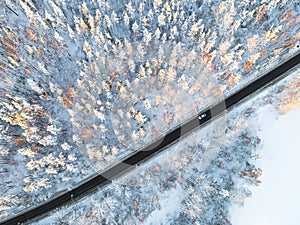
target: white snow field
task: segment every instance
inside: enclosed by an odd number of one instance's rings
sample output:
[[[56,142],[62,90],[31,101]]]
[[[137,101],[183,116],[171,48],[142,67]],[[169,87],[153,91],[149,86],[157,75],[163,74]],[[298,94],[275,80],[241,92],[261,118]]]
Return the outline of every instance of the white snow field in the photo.
[[[298,225],[300,220],[299,208],[300,196],[299,188],[300,184],[300,165],[299,161],[300,157],[300,110],[295,110],[287,114],[278,117],[272,108],[269,106],[259,110],[259,116],[261,127],[260,135],[263,143],[262,155],[263,157],[260,165],[263,171],[262,179],[262,184],[258,187],[252,187],[252,198],[247,199],[243,208],[237,208],[232,211],[232,221],[233,225],[264,225],[268,224],[273,225]]]

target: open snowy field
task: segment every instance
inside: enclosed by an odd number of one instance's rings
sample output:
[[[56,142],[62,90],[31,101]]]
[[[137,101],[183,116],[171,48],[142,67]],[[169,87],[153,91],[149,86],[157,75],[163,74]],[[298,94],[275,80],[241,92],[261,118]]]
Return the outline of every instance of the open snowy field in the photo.
[[[299,189],[300,181],[298,174],[300,170],[300,167],[298,162],[300,155],[299,149],[300,145],[299,132],[300,134],[300,110],[298,109],[279,117],[269,105],[259,111],[259,120],[261,125],[261,129],[259,135],[263,141],[262,161],[258,165],[263,169],[263,174],[261,178],[262,184],[258,187],[251,188],[252,193],[252,197],[245,201],[244,207],[232,210],[232,223],[235,225],[263,225],[267,224],[278,225],[286,224],[293,225],[297,225],[300,219],[298,211],[298,206],[300,199]]]

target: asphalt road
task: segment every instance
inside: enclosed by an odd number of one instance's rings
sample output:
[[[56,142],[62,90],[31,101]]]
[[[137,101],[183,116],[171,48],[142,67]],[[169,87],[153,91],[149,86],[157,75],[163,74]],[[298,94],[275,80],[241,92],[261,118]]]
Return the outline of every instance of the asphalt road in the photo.
[[[50,211],[79,199],[89,194],[110,183],[114,179],[119,177],[128,172],[132,168],[166,149],[169,145],[173,144],[181,138],[187,135],[197,128],[210,123],[224,112],[244,100],[248,97],[266,87],[283,78],[287,75],[286,72],[294,68],[298,64],[300,63],[300,53],[299,53],[274,69],[266,74],[217,104],[210,107],[189,120],[185,123],[166,134],[163,138],[158,139],[158,140],[127,158],[100,174],[98,174],[91,178],[83,182],[72,190],[63,193],[55,197],[49,201],[39,205],[38,207],[32,208],[6,220],[0,222],[0,224],[7,225],[13,225],[22,223],[26,223],[46,215]]]

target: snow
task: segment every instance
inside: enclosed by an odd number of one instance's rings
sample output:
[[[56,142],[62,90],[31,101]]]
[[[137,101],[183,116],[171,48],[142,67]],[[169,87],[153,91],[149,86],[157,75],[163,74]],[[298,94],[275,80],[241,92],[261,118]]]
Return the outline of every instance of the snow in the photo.
[[[81,4],[77,1],[28,1],[19,0],[0,3],[1,38],[0,77],[1,90],[8,94],[0,96],[1,121],[0,150],[9,147],[8,151],[2,150],[0,161],[0,202],[9,195],[17,197],[16,202],[0,210],[0,218],[36,205],[40,202],[48,200],[57,193],[71,188],[97,171],[102,170],[133,153],[131,147],[135,150],[152,140],[151,138],[166,132],[185,119],[192,107],[198,112],[217,100],[221,94],[228,95],[261,75],[260,71],[276,66],[278,62],[291,54],[299,27],[289,21],[299,15],[299,6],[294,2],[289,3],[275,0],[265,4],[268,8],[268,15],[256,21],[246,13],[253,13],[261,9],[260,1],[240,3],[236,1],[180,1],[170,8],[168,1],[164,0],[156,6],[135,1],[85,1]],[[114,118],[113,108],[119,106],[118,97],[124,90],[130,94],[124,104],[135,106],[140,112],[129,121],[117,117],[118,125],[113,124],[110,118]],[[198,168],[201,172],[216,158],[219,148],[207,150]],[[50,182],[48,186],[29,193],[24,191],[46,179]],[[255,50],[246,46],[252,36],[257,40],[258,45]],[[143,105],[142,99],[149,99],[152,108]],[[149,44],[153,32],[158,37]],[[24,154],[23,148],[34,150],[36,154],[28,151]],[[283,19],[289,8],[292,14]],[[209,142],[217,142],[221,139],[210,138]],[[159,97],[161,104],[156,104],[155,97]],[[28,177],[32,181],[27,184],[24,180]],[[137,103],[132,96],[139,96]],[[139,142],[130,139],[135,136]],[[165,62],[158,66],[158,61]],[[228,25],[234,20],[233,26]]]
[[[179,214],[181,210],[181,201],[185,198],[184,191],[180,185],[179,185],[175,188],[177,189],[172,189],[164,193],[164,195],[160,196],[161,200],[159,200],[160,205],[163,206],[161,210],[156,209],[156,210],[152,212],[144,223],[144,225],[154,225],[165,224],[163,225],[169,224],[168,221],[169,218],[176,218]]]
[[[73,220],[78,224],[112,224],[116,221],[120,224],[197,224],[223,224],[228,222],[228,210],[233,202],[242,203],[245,198],[245,208],[235,208],[229,212],[233,217],[231,222],[235,225],[259,224],[270,224],[275,225],[284,224],[293,225],[296,220],[296,204],[300,200],[296,193],[297,184],[295,171],[299,171],[296,160],[298,159],[295,147],[300,146],[297,138],[299,123],[299,110],[282,116],[274,109],[285,93],[279,94],[280,87],[289,85],[289,80],[298,75],[298,70],[286,79],[250,98],[234,109],[230,110],[226,116],[226,123],[227,127],[225,141],[214,138],[218,136],[212,126],[220,128],[220,123],[211,124],[203,129],[198,131],[170,147],[164,152],[146,163],[141,165],[121,179],[104,188],[80,201],[58,210],[48,218],[37,222],[36,224],[73,224]],[[256,180],[248,173],[260,167],[263,172],[263,176],[258,178],[264,182],[256,188],[252,188],[253,198],[248,200],[250,194],[249,189]],[[261,153],[264,159],[254,167],[252,154]],[[223,146],[216,156],[210,149],[213,145],[223,143]],[[206,166],[202,166],[202,159],[207,157],[210,159]],[[107,204],[108,198],[119,204]],[[259,138],[263,140],[263,151],[261,150]],[[138,203],[138,210],[134,210],[134,203]],[[189,153],[192,148],[186,148],[194,146],[195,152]],[[155,196],[158,200],[151,201]],[[103,210],[104,216],[98,210]],[[246,174],[241,177],[240,172]],[[286,218],[291,219],[285,223]],[[292,134],[286,137],[287,133]],[[213,138],[214,142],[209,143]],[[222,117],[220,122],[224,122]],[[290,193],[295,196],[290,197]]]
[[[259,110],[259,115],[262,128],[260,132],[260,136],[264,143],[261,165],[263,172],[262,179],[262,183],[259,187],[253,188],[252,193],[253,198],[247,199],[243,208],[235,208],[232,212],[232,223],[235,225],[263,225],[267,224],[278,225],[286,224],[291,225],[298,225],[300,219],[299,208],[300,196],[298,188],[300,184],[299,174],[300,168],[299,160],[300,154],[299,150],[300,144],[299,134],[300,132],[300,110],[295,110],[285,115],[278,117],[270,105]]]

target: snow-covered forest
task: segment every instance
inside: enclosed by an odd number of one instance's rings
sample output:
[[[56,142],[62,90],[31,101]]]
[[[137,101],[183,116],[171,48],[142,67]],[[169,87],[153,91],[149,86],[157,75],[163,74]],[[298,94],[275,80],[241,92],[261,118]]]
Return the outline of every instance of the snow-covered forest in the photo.
[[[264,181],[260,179],[263,172],[257,165],[262,157],[264,149],[264,141],[259,138],[260,122],[258,118],[257,111],[268,106],[272,106],[279,116],[289,112],[280,110],[284,106],[292,110],[300,107],[300,98],[293,99],[297,104],[285,101],[286,96],[300,92],[299,88],[290,92],[290,86],[299,85],[299,68],[289,76],[289,77],[245,102],[227,114],[225,121],[226,127],[221,127],[224,122],[222,118],[206,127],[198,130],[188,137],[183,139],[158,156],[153,160],[138,167],[132,172],[96,193],[70,205],[54,212],[48,217],[33,224],[150,224],[231,224],[231,215],[229,210],[235,205],[242,207],[246,199],[251,197],[251,187],[258,186]]]
[[[247,1],[157,0],[153,1],[119,0],[114,1],[94,0],[89,1],[55,0],[36,1],[32,0],[7,0],[0,3],[0,219],[4,218],[48,200],[58,192],[70,189],[83,180],[115,163],[156,138],[207,106],[219,101],[298,51],[300,32],[300,6],[297,0]],[[61,211],[61,216],[56,215],[58,225],[60,220],[83,220],[96,221],[106,217],[109,224],[130,224],[151,221],[151,214],[161,209],[167,195],[176,195],[179,209],[172,210],[166,220],[179,225],[180,219],[199,224],[214,222],[222,224],[229,223],[227,216],[228,204],[235,202],[242,204],[244,198],[250,195],[243,182],[258,184],[261,171],[249,162],[260,142],[255,133],[256,124],[251,123],[250,115],[253,111],[251,107],[232,112],[202,131],[170,148],[168,152],[171,162],[164,157],[147,165],[134,173],[151,170],[151,176],[147,173],[136,175],[142,182],[129,176],[120,185],[114,183],[104,190],[73,206],[71,211]],[[299,102],[277,104],[278,110],[283,114]],[[285,87],[287,99],[299,85],[294,88]],[[147,184],[148,180],[158,185],[153,188]],[[200,217],[200,212],[205,213],[206,217]]]

